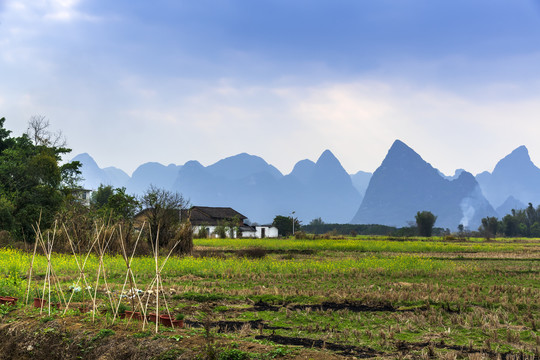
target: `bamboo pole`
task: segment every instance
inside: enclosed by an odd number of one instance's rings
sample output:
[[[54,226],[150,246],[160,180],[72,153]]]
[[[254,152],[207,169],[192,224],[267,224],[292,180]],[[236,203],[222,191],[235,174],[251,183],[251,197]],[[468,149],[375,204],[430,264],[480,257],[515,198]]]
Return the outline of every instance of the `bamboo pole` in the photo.
[[[86,266],[87,261],[96,243],[97,239],[91,244],[90,248],[87,253],[81,266],[80,263],[71,239],[64,224],[63,225],[71,248],[79,271],[79,276],[75,284],[76,287],[82,279],[87,287],[89,287],[84,270]],[[67,311],[73,297],[74,293],[73,291],[67,303],[63,314],[65,315]],[[84,290],[80,289],[82,290],[84,295]]]
[[[38,236],[36,230],[32,224],[32,227],[36,233],[36,239],[35,241],[33,254],[31,260],[28,277],[28,282],[26,294],[26,305],[28,305],[30,291],[31,287],[31,283],[34,263],[36,254],[38,242]],[[37,225],[39,229],[39,221]],[[40,216],[41,218],[41,214],[40,212]]]
[[[116,319],[121,302],[124,291],[127,284],[128,278],[130,275],[134,278],[133,270],[132,272],[131,264],[135,255],[136,249],[140,239],[142,232],[140,232],[135,243],[133,250],[130,257],[126,262],[127,269],[126,274],[122,288],[116,308],[112,322],[114,324]],[[121,245],[123,249],[124,258],[127,259],[127,253],[125,249],[125,246],[122,239]],[[139,297],[139,299],[142,308],[142,302]],[[143,223],[143,229],[145,224]],[[143,327],[144,329],[144,322]]]

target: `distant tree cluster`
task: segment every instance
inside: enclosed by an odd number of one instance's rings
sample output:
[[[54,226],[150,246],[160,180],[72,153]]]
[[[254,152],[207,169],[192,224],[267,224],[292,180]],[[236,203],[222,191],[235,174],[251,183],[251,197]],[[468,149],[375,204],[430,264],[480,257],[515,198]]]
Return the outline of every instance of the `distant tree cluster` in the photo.
[[[348,224],[326,224],[320,217],[312,220],[309,224],[301,226],[301,230],[307,233],[314,234],[323,234],[351,236],[362,235],[380,235],[387,236],[391,235],[397,231],[396,227],[381,225],[370,225]]]
[[[530,202],[525,210],[512,210],[511,214],[507,214],[500,221],[494,217],[487,217],[482,219],[482,224],[479,229],[483,236],[489,239],[498,235],[509,237],[540,237],[540,206],[535,208]]]
[[[293,217],[279,215],[274,218],[272,225],[278,229],[278,233],[282,236],[288,236],[292,235],[294,231],[300,230],[301,225],[300,221],[296,218],[294,218],[294,228],[293,225]]]

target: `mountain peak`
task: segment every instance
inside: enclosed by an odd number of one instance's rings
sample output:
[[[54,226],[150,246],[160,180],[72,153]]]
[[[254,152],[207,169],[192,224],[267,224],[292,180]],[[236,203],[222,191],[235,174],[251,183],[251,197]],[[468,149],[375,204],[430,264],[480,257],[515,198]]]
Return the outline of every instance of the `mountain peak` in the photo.
[[[339,161],[330,150],[326,149],[320,156],[317,161],[318,166],[319,165],[323,164],[336,163],[336,162],[339,163]]]
[[[414,150],[407,145],[405,143],[398,139],[396,139],[392,145],[389,150],[389,152],[399,152],[410,151],[414,152]]]
[[[283,174],[273,166],[267,163],[263,158],[245,153],[241,153],[236,155],[225,158],[205,168],[215,176],[225,178],[230,180],[244,178],[256,173],[266,172],[276,179],[282,178]]]
[[[77,155],[70,161],[78,161],[82,163],[82,164],[93,165],[97,166],[97,164],[93,158],[87,153],[82,153]]]
[[[306,183],[310,180],[313,173],[315,167],[315,163],[312,161],[308,159],[303,159],[305,160],[298,161],[295,165],[293,169],[290,174],[291,175],[301,181]]]
[[[404,168],[412,166],[415,167],[427,167],[432,168],[430,164],[424,161],[421,156],[403,142],[399,140],[395,140],[388,152],[382,164],[383,168],[388,166],[392,167],[396,166],[400,168]],[[432,170],[436,172],[435,168]]]
[[[420,157],[413,149],[400,140],[396,139],[390,148],[388,152],[388,155],[398,154],[405,155],[412,155],[418,157]]]
[[[524,146],[520,146],[498,162],[492,174],[503,172],[507,172],[510,174],[514,175],[518,173],[524,169],[530,170],[531,169],[536,168],[532,162],[529,155],[528,149]]]
[[[522,145],[512,151],[506,158],[515,158],[524,160],[529,161],[531,161],[528,150],[526,147],[527,146]]]

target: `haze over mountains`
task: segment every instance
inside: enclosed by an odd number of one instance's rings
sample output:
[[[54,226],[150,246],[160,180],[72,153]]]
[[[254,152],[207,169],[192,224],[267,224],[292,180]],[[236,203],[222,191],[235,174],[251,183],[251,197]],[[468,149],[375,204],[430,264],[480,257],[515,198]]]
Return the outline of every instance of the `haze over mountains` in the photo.
[[[460,224],[467,226],[475,226],[480,223],[482,217],[496,215],[494,210],[484,197],[480,188],[473,175],[463,170],[456,179],[448,179],[441,176],[440,172],[422,159],[419,155],[401,141],[396,140],[381,165],[373,175],[363,201],[351,223],[366,224],[379,224],[395,226],[404,226],[415,217],[418,210],[429,210],[437,216],[437,226],[454,229]]]
[[[115,187],[125,186],[129,193],[141,194],[150,184],[167,189],[180,192],[194,204],[209,206],[229,206],[249,217],[251,221],[262,223],[270,223],[277,214],[289,215],[295,210],[295,214],[302,222],[308,222],[314,218],[321,217],[327,222],[338,223],[348,223],[363,198],[353,184],[351,178],[334,155],[327,149],[316,162],[305,160],[299,162],[290,174],[284,175],[277,169],[259,157],[244,153],[221,160],[214,164],[206,167],[196,161],[189,161],[182,166],[173,164],[166,166],[156,163],[147,163],[138,167],[131,177],[124,173],[127,177],[117,175],[120,169],[114,169],[114,177],[112,168],[101,169],[88,154],[80,154],[73,159],[81,162],[85,188],[96,189],[100,183],[113,185]]]
[[[110,167],[101,169],[88,154],[79,154],[73,160],[81,161],[85,188],[95,189],[101,184],[127,188],[128,193],[142,194],[150,184],[166,189],[180,192],[195,205],[216,206],[230,206],[247,216],[252,222],[269,223],[277,215],[289,215],[293,212],[304,224],[319,216],[327,223],[344,223],[379,224],[404,227],[413,220],[417,211],[430,210],[437,216],[436,226],[455,230],[460,223],[473,230],[479,226],[481,218],[488,216],[502,216],[514,209],[524,208],[528,202],[540,204],[540,169],[533,164],[524,145],[519,147],[499,162],[492,173],[484,172],[475,176],[459,168],[453,176],[446,176],[421,158],[417,153],[401,141],[396,140],[381,165],[373,174],[360,171],[354,174],[348,174],[330,150],[324,151],[316,162],[307,159],[299,161],[294,167],[290,174],[285,175],[262,158],[244,153],[226,158],[206,167],[196,161],[189,161],[183,165],[171,164],[167,166],[154,162],[142,164],[130,176],[118,168]]]

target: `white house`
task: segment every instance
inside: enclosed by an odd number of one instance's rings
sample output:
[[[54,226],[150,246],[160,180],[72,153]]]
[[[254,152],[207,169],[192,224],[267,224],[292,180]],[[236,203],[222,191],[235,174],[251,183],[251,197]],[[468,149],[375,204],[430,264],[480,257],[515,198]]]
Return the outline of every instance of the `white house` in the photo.
[[[263,238],[278,238],[278,230],[275,226],[269,225],[256,225],[254,226],[246,226],[246,229],[242,231],[242,237]]]
[[[218,226],[225,226],[227,237],[231,237],[231,227],[236,228],[240,231],[233,231],[233,238],[242,237],[246,238],[250,237],[259,238],[273,238],[278,237],[278,229],[272,225],[252,226],[244,223],[247,217],[229,207],[212,207],[194,206],[190,209],[181,211],[180,220],[189,219],[192,225],[195,234],[199,233],[204,228],[208,237],[218,237],[216,230]]]

